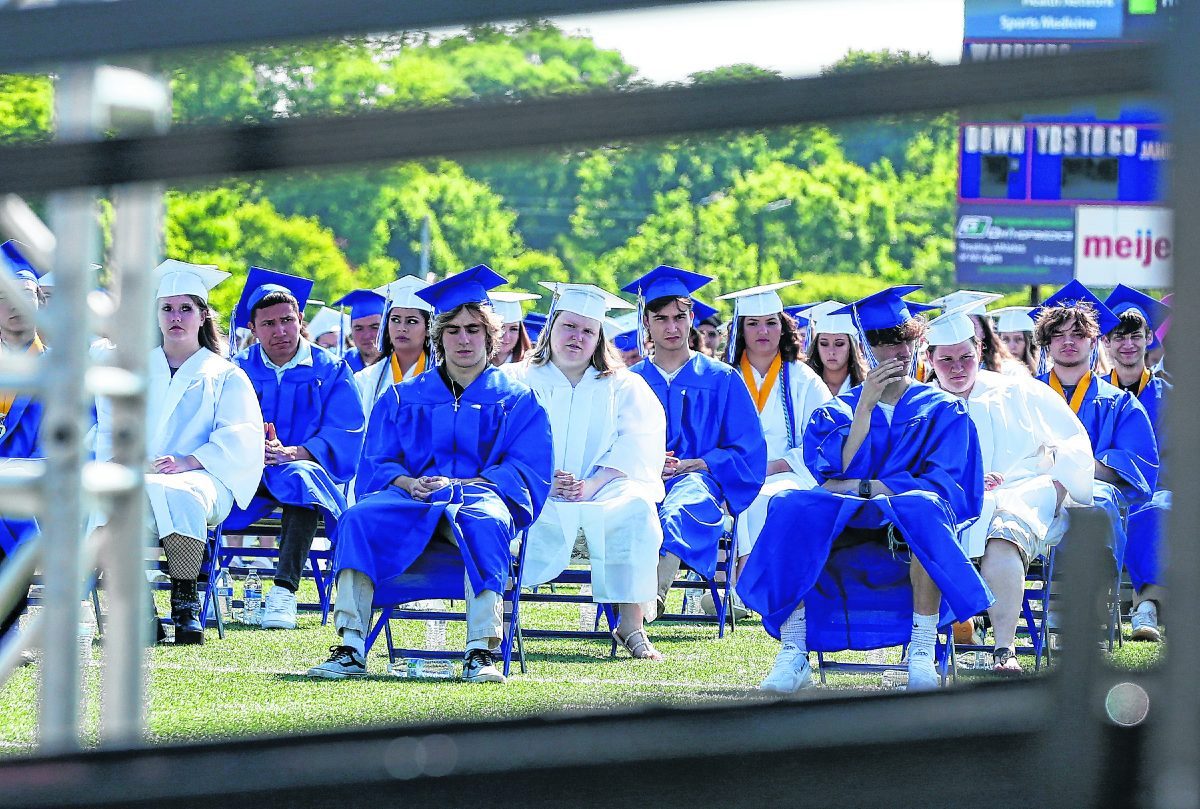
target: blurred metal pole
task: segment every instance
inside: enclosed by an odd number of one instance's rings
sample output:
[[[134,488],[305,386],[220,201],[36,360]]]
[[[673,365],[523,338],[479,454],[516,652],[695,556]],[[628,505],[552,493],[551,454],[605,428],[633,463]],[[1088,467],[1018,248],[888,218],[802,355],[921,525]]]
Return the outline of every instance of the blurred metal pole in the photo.
[[[111,399],[113,462],[126,466],[140,480],[137,488],[112,497],[106,505],[110,515],[104,573],[108,606],[108,622],[103,656],[104,668],[101,732],[104,742],[123,744],[140,742],[144,733],[146,718],[142,673],[149,632],[144,564],[145,532],[145,497],[140,483],[145,459],[145,431],[146,391],[143,383],[134,394]],[[115,337],[115,365],[144,380],[150,343],[151,269],[159,263],[162,189],[157,186],[128,186],[115,191],[114,262],[119,304],[113,323],[124,325]]]
[[[1200,395],[1200,353],[1194,350],[1200,319],[1197,312],[1200,305],[1200,230],[1191,226],[1200,208],[1200,90],[1195,81],[1200,72],[1200,8],[1191,1],[1174,9],[1175,25],[1168,42],[1165,62],[1169,105],[1167,119],[1174,144],[1170,178],[1171,206],[1175,212],[1173,263],[1175,292],[1169,358],[1174,386],[1167,415],[1175,479],[1182,495],[1174,500],[1167,533],[1170,563],[1168,571],[1169,600],[1165,615],[1170,631],[1170,645],[1164,661],[1164,688],[1151,710],[1153,732],[1144,761],[1146,783],[1153,784],[1154,806],[1166,809],[1194,809],[1200,806],[1200,693],[1195,684],[1200,665],[1200,587],[1200,545],[1196,543],[1195,528],[1200,522],[1200,499],[1188,490],[1200,452],[1200,432],[1191,407]]]
[[[77,652],[77,636],[80,613],[82,499],[81,495],[85,402],[84,381],[87,363],[88,334],[85,297],[90,288],[91,265],[96,259],[99,237],[94,193],[90,188],[57,193],[50,197],[51,227],[58,240],[53,266],[56,282],[56,297],[40,322],[55,353],[41,367],[46,379],[41,440],[47,461],[43,482],[44,502],[54,506],[44,510],[40,524],[43,545],[44,619],[40,730],[42,751],[64,751],[79,747],[80,668]],[[55,99],[59,138],[77,140],[92,137],[92,67],[71,67],[59,72]]]

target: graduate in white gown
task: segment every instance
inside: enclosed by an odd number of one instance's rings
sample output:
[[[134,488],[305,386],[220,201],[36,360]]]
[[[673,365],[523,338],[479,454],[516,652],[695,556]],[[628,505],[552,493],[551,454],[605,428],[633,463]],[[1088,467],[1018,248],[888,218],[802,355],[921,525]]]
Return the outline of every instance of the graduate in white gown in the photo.
[[[822,379],[804,363],[799,332],[794,320],[784,313],[778,290],[799,282],[787,281],[753,288],[720,296],[718,300],[733,299],[735,308],[726,358],[745,382],[757,410],[767,446],[767,477],[758,495],[736,522],[737,572],[743,567],[765,523],[768,504],[773,496],[783,491],[812,488],[818,485],[804,462],[801,438],[813,411],[833,397]]]
[[[433,307],[417,296],[417,292],[428,287],[428,283],[414,276],[405,276],[373,291],[386,298],[385,314],[385,329],[381,330],[381,360],[355,373],[354,377],[359,390],[368,421],[375,404],[386,390],[395,384],[415,377],[432,366],[429,357],[428,333]]]
[[[861,384],[867,373],[867,364],[857,341],[857,330],[850,316],[831,314],[837,310],[844,308],[845,304],[831,300],[800,309],[799,313],[807,319],[809,332],[807,364],[824,382],[831,395],[836,396],[846,393]]]
[[[531,350],[534,342],[526,326],[522,302],[540,299],[540,295],[500,290],[492,293],[491,298],[494,311],[503,321],[499,344],[491,363],[498,367],[503,365],[522,361]]]
[[[997,599],[988,610],[995,637],[994,670],[1007,675],[1022,672],[1015,654],[1015,634],[1023,598],[1025,573],[1031,561],[1058,542],[1067,529],[1068,517],[1064,504],[1091,505],[1093,464],[1089,434],[1069,407],[1046,386],[1030,378],[1025,380],[979,369],[981,347],[965,307],[958,307],[933,320],[927,332],[927,358],[935,377],[931,383],[964,400],[978,435],[985,473],[984,505],[979,519],[962,534],[968,557],[981,560],[981,573]]]
[[[163,542],[171,584],[171,602],[176,644],[203,643],[196,583],[200,571],[208,528],[224,520],[234,505],[249,506],[264,471],[263,420],[256,395],[246,374],[221,355],[221,340],[207,292],[230,275],[208,265],[194,265],[169,259],[155,269],[157,317],[163,343],[149,354],[146,449],[149,472],[144,479],[154,536]],[[100,411],[98,446],[111,447],[112,424]]]
[[[657,591],[657,568],[662,536],[656,505],[666,496],[661,474],[665,460],[666,424],[664,412],[643,378],[628,371],[605,339],[603,321],[607,309],[630,305],[593,285],[543,284],[557,292],[548,325],[526,362],[503,367],[515,378],[530,386],[549,415],[554,447],[554,475],[550,500],[529,532],[523,584],[535,585],[551,581],[567,568],[579,537],[586,543],[591,572],[593,601],[618,605],[619,620],[614,638],[636,658],[662,660],[643,630],[643,602],[653,602]]]

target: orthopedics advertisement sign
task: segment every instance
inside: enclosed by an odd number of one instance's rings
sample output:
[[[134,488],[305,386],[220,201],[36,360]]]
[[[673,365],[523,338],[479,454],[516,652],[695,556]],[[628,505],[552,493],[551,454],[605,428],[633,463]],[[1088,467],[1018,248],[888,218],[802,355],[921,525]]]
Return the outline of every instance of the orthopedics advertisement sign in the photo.
[[[1088,286],[1111,287],[1119,283],[1141,289],[1160,289],[1172,287],[1173,213],[1167,208],[1151,206],[1081,206],[1076,209],[1075,272],[1077,279]]]
[[[1075,223],[1072,208],[1064,206],[960,204],[956,233],[956,275],[959,284],[1064,284],[1072,278],[1075,253]]]
[[[1126,0],[965,0],[965,39],[1034,40],[1046,41],[1120,39],[1124,31]]]

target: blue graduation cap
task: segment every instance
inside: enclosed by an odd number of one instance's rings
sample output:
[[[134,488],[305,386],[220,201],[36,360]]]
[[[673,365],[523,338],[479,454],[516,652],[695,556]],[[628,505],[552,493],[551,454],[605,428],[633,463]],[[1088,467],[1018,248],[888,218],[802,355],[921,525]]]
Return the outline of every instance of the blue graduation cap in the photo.
[[[692,310],[694,318],[694,323],[698,323],[715,315],[719,315],[719,310],[700,300],[693,298],[691,303],[693,303]]]
[[[650,301],[667,296],[682,297],[691,297],[692,293],[699,289],[711,281],[712,277],[665,265],[661,265],[623,287],[622,291],[639,296],[639,300]]]
[[[254,309],[268,294],[283,292],[296,300],[298,309],[302,314],[314,284],[313,280],[271,270],[252,266],[249,270],[240,299],[234,311],[233,328],[248,328],[251,322]]]
[[[1080,302],[1085,302],[1091,305],[1096,311],[1099,327],[1101,334],[1107,334],[1119,325],[1119,319],[1103,302],[1075,278],[1047,299],[1029,315],[1035,321],[1043,310],[1050,307],[1061,306],[1068,307]]]
[[[466,303],[486,304],[490,305],[489,290],[508,283],[507,279],[495,272],[486,265],[480,264],[463,271],[423,289],[416,293],[418,297],[432,305],[436,314],[444,314]]]
[[[1152,332],[1157,330],[1171,313],[1170,307],[1151,297],[1137,290],[1123,284],[1119,284],[1103,303],[1117,317],[1131,309],[1138,311],[1146,320]]]
[[[350,317],[352,321],[365,317],[376,315],[383,316],[386,300],[384,296],[372,290],[360,289],[351,292],[333,302],[333,306],[350,307]]]
[[[531,312],[524,317],[523,322],[528,336],[531,342],[536,343],[538,340],[542,331],[545,327],[547,322],[547,315],[535,312]]]
[[[933,309],[937,307],[904,300],[903,297],[921,288],[921,285],[901,285],[891,287],[872,294],[831,313],[835,315],[850,315],[856,318],[858,325],[864,332],[898,327],[912,319],[914,314]]]
[[[802,313],[815,305],[810,303],[796,306],[788,306],[783,309],[784,313],[788,315],[796,322],[798,327],[803,328],[807,326],[809,322],[809,318],[805,317]]]
[[[21,243],[14,240],[9,240],[0,245],[0,256],[11,273],[16,277],[22,280],[30,280],[37,283],[42,274],[25,256],[20,249]]]
[[[613,342],[616,348],[622,352],[639,349],[638,340],[638,329],[633,329],[613,336]]]

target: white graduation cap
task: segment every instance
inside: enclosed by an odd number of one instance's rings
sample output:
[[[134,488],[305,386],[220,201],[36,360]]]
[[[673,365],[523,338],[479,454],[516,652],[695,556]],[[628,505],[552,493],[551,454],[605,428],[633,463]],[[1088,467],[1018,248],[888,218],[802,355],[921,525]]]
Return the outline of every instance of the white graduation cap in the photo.
[[[821,334],[842,334],[857,338],[858,332],[851,315],[845,314],[831,314],[837,310],[845,308],[845,304],[838,301],[829,300],[817,304],[802,311],[802,316],[808,318],[812,326],[812,332],[814,336]]]
[[[948,309],[941,315],[930,321],[925,336],[925,340],[929,346],[945,346],[956,345],[975,337],[975,325],[971,318],[977,304],[975,300],[968,300],[957,307]]]
[[[336,332],[340,334],[348,334],[351,329],[349,316],[343,314],[337,310],[323,306],[309,322],[308,327],[310,338],[315,341],[323,335]]]
[[[799,278],[755,287],[719,296],[716,300],[734,300],[734,317],[759,317],[783,312],[784,307],[777,290],[800,283]]]
[[[504,324],[521,322],[524,318],[521,302],[540,299],[541,296],[536,294],[505,291],[488,291],[488,297],[492,304],[493,311],[500,316]]]
[[[995,293],[967,290],[958,290],[928,302],[927,306],[941,308],[945,313],[971,303],[975,305],[966,314],[983,316],[987,314],[986,305],[1004,296]]]
[[[1001,332],[1032,332],[1034,328],[1034,321],[1029,315],[1034,311],[1034,307],[1016,306],[1011,306],[993,310],[988,314],[996,319],[996,331]]]
[[[429,303],[417,296],[417,292],[428,287],[430,283],[415,276],[407,275],[374,290],[388,301],[387,308],[410,308],[432,313],[433,308]]]
[[[157,283],[156,299],[179,295],[194,295],[207,302],[209,291],[232,274],[219,270],[215,265],[202,265],[192,264],[168,258],[154,270],[154,276]]]
[[[617,296],[594,285],[553,282],[539,282],[540,285],[552,291],[555,295],[551,310],[571,312],[590,319],[604,321],[607,313],[610,309],[635,309],[634,305]]]
[[[638,329],[639,320],[637,312],[633,311],[611,319],[618,330],[613,334],[619,334]]]

